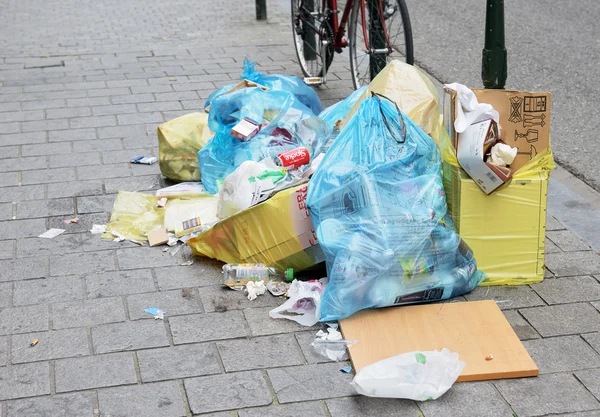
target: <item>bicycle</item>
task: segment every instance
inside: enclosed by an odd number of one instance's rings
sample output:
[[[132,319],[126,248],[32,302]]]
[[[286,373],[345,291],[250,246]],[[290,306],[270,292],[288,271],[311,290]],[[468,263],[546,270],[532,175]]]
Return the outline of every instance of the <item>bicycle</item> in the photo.
[[[414,63],[411,25],[405,0],[347,0],[341,21],[338,20],[339,9],[336,0],[292,0],[292,26],[297,57],[305,77],[305,83],[312,85],[325,84],[327,72],[333,60],[334,52],[341,53],[345,47],[349,47],[353,85],[356,89],[366,84],[392,59],[404,59],[409,65]],[[348,39],[345,38],[346,26],[349,21]]]

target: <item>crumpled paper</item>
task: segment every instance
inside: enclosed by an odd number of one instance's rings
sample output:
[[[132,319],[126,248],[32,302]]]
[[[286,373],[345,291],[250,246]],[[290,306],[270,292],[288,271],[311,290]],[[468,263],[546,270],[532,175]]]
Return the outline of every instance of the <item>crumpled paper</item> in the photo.
[[[502,143],[497,143],[491,148],[491,152],[490,157],[487,162],[493,165],[500,167],[505,167],[511,164],[514,160],[517,155],[518,148],[509,146],[509,145]]]
[[[346,348],[358,342],[355,340],[345,340],[339,331],[331,327],[326,332],[319,330],[316,335],[315,339],[311,344],[317,353],[330,359],[337,362],[346,359]]]
[[[262,281],[249,281],[246,285],[246,289],[248,293],[248,299],[252,301],[252,300],[256,299],[258,295],[262,295],[266,292],[266,287],[264,281],[260,280]]]
[[[457,109],[457,114],[454,123],[455,132],[460,133],[464,132],[467,128],[473,124],[487,120],[492,119],[497,123],[499,132],[500,133],[499,113],[489,104],[485,103],[479,103],[478,100],[473,91],[464,85],[457,83],[443,85],[457,92],[457,98],[460,105]]]

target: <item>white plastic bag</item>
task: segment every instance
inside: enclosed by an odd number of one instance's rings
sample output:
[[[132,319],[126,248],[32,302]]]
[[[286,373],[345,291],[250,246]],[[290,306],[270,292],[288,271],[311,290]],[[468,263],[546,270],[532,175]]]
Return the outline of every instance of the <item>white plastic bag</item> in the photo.
[[[411,352],[388,358],[362,368],[353,379],[352,384],[359,394],[372,397],[397,398],[402,398],[420,401],[433,400],[438,398],[450,388],[459,376],[466,364],[459,360],[459,355],[444,348],[440,351]]]
[[[470,125],[487,120],[492,119],[498,124],[500,133],[499,113],[489,104],[483,103],[479,103],[477,98],[471,89],[459,83],[444,84],[444,86],[457,92],[457,99],[461,106],[458,106],[456,118],[454,123],[455,131],[458,133],[463,133]]]
[[[315,352],[332,360],[337,362],[347,359],[347,347],[356,344],[357,340],[350,340],[344,339],[341,333],[335,329],[330,327],[326,332],[319,330],[316,335],[315,340],[310,344],[314,347]]]
[[[270,317],[275,318],[284,318],[292,320],[304,326],[312,326],[318,322],[320,318],[320,307],[323,288],[323,283],[320,281],[311,281],[305,282],[294,280],[291,285],[287,294],[289,298],[285,303],[269,312]]]

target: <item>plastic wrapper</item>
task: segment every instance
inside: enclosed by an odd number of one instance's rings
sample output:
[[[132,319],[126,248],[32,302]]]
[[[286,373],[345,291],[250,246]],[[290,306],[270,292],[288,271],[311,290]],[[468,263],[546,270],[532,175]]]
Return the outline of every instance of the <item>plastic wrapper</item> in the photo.
[[[164,176],[174,181],[200,181],[200,173],[198,165],[197,153],[209,140],[212,136],[212,133],[208,127],[208,114],[195,112],[174,119],[160,125],[157,129],[159,152],[159,166],[161,171]]]
[[[330,106],[325,109],[319,114],[319,118],[325,121],[331,130],[337,122],[343,120],[366,90],[368,86],[362,86],[351,94],[345,99]]]
[[[303,82],[300,78],[294,76],[277,74],[263,74],[255,70],[256,63],[250,61],[246,58],[244,61],[243,72],[240,78],[249,80],[273,90],[286,91],[296,96],[298,100],[311,110],[316,115],[322,111],[322,107],[318,96],[314,90]]]
[[[267,200],[221,221],[199,235],[190,239],[187,243],[192,249],[195,255],[210,257],[229,264],[250,263],[260,263],[281,270],[292,268],[297,272],[324,261],[324,256],[316,238],[310,216],[306,207],[307,185],[299,185],[279,192]]]
[[[467,364],[459,360],[459,355],[444,348],[440,351],[409,352],[388,358],[362,368],[353,379],[352,384],[359,394],[371,397],[396,398],[401,398],[419,401],[435,400],[449,390]]]
[[[276,319],[288,319],[305,326],[312,326],[318,322],[320,317],[320,307],[323,288],[322,282],[317,280],[305,282],[294,280],[291,285],[287,293],[288,299],[287,301],[269,312],[270,317]]]
[[[213,139],[197,154],[204,187],[210,194],[218,193],[220,183],[244,161],[252,160],[257,162],[267,158],[274,158],[280,153],[300,147],[308,148],[312,160],[327,138],[329,131],[326,124],[317,117],[292,94],[282,91],[265,91],[259,88],[247,88],[215,98],[212,102],[209,117],[209,126],[215,133]],[[251,119],[262,125],[262,129],[248,141],[243,141],[231,135],[231,129],[243,118]]]
[[[323,296],[321,321],[339,320],[348,317],[360,309],[443,300],[469,292],[481,282],[484,276],[477,268],[476,263],[469,248],[447,224],[452,222],[448,215],[441,174],[441,159],[435,143],[391,102],[380,97],[372,97],[363,101],[356,114],[342,131],[312,177],[308,191],[307,202],[319,242],[326,256],[329,283]]]
[[[346,125],[364,100],[370,97],[375,93],[383,96],[394,102],[405,115],[428,134],[437,142],[443,129],[442,125],[438,95],[436,88],[426,75],[416,67],[394,59],[372,80],[367,89],[358,100],[342,123],[342,128]]]

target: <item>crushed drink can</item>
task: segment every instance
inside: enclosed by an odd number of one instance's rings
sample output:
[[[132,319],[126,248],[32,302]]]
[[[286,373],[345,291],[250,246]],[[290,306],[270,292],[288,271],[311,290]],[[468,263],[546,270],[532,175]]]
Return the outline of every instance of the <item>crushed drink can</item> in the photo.
[[[304,165],[307,165],[310,161],[310,155],[308,149],[304,147],[300,147],[278,154],[275,160],[276,164],[286,169],[296,169]]]

